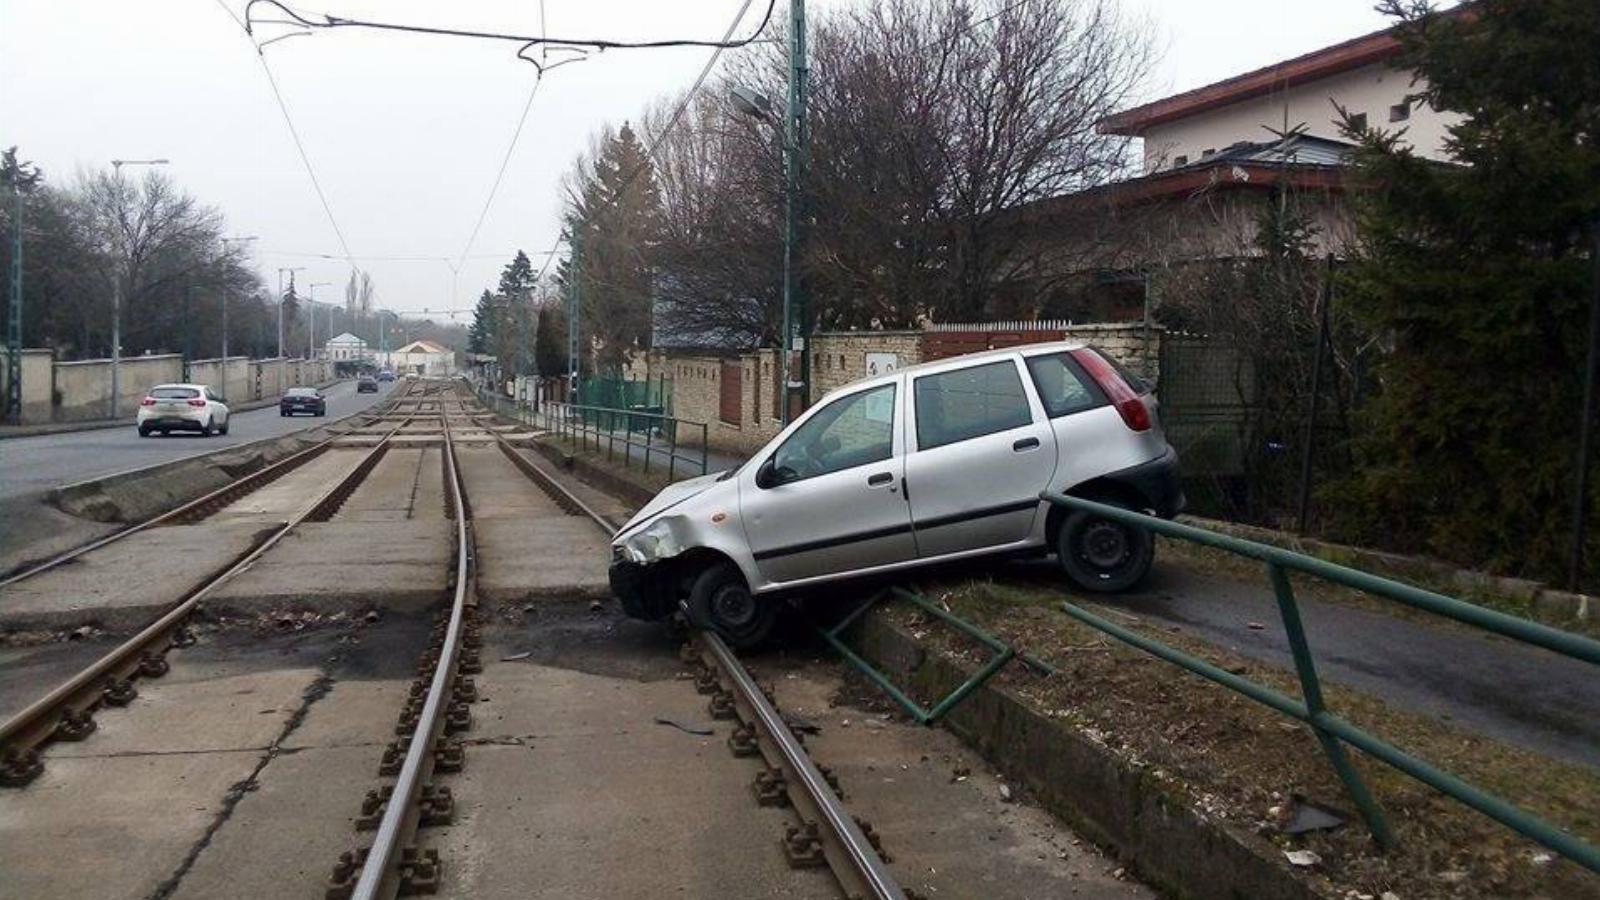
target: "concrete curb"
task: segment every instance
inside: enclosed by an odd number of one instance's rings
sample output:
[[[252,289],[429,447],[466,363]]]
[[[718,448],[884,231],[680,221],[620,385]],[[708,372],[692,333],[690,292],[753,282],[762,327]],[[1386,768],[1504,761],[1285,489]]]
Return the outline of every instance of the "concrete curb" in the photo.
[[[0,441],[4,440],[83,431],[101,430],[135,426],[135,417],[119,420],[87,420],[79,422],[42,423],[38,425],[0,426]],[[263,398],[235,406],[229,405],[230,412],[246,412],[264,408],[277,404],[278,398],[267,399]],[[348,379],[337,379],[314,386],[320,389],[326,389]]]
[[[1179,521],[1210,530],[1302,553],[1390,578],[1443,586],[1469,602],[1476,597],[1497,597],[1512,601],[1525,609],[1524,616],[1545,624],[1590,633],[1600,633],[1600,598],[1553,589],[1541,582],[1460,568],[1440,560],[1369,549],[1300,536],[1263,527],[1185,515]]]
[[[1326,900],[1329,896],[1291,870],[1275,845],[1237,825],[1211,819],[1195,809],[1193,798],[1063,721],[1049,718],[991,682],[979,688],[942,720],[943,725],[1016,782],[1026,785],[1042,805],[1099,846],[1110,848],[1144,880],[1168,896],[1185,900]],[[948,656],[928,651],[909,634],[875,611],[851,629],[854,649],[899,684],[922,696],[941,696],[966,681],[973,671]]]

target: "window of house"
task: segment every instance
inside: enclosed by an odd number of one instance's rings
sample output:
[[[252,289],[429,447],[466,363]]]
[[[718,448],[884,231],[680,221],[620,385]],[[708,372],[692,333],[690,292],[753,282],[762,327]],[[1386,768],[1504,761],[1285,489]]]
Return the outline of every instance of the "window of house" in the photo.
[[[836,400],[817,412],[779,447],[773,458],[775,472],[783,483],[814,477],[889,459],[893,451],[893,416],[896,385],[889,384]]]
[[[1174,158],[1173,163],[1174,167],[1180,167],[1185,165],[1188,163],[1189,159],[1187,155],[1179,155]]]
[[[1364,130],[1367,126],[1368,118],[1366,113],[1356,113],[1349,116],[1349,122],[1352,128],[1359,131]]]
[[[1408,120],[1410,115],[1411,109],[1409,101],[1402,101],[1402,102],[1391,106],[1389,109],[1389,122],[1399,122]]]
[[[917,378],[915,384],[918,448],[925,450],[1030,424],[1031,415],[1019,375],[1013,362],[1006,360]]]
[[[1216,152],[1214,148],[1207,148],[1202,151],[1202,158],[1207,158],[1213,156]]]

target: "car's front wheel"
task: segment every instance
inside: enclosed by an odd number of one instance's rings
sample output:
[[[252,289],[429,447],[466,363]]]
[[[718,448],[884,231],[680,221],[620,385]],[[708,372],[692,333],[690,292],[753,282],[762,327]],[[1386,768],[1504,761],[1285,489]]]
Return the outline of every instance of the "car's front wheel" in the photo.
[[[1153,562],[1154,550],[1153,536],[1149,531],[1113,521],[1089,512],[1078,510],[1069,514],[1058,531],[1056,546],[1059,562],[1070,580],[1084,590],[1107,593],[1124,591],[1139,583],[1147,574]]]
[[[760,644],[770,636],[777,622],[778,612],[777,605],[753,595],[738,568],[729,561],[708,566],[694,578],[689,592],[688,605],[690,616],[699,626],[712,628],[735,648],[749,648]]]

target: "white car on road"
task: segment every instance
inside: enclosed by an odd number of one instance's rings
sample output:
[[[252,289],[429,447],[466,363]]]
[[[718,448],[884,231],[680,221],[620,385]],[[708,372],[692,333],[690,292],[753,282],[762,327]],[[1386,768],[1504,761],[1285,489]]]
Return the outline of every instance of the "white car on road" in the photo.
[[[153,387],[141,401],[136,418],[137,427],[141,437],[147,437],[155,431],[164,435],[176,430],[198,431],[204,436],[228,433],[230,413],[228,407],[215,396],[208,386],[200,384],[164,384]]]

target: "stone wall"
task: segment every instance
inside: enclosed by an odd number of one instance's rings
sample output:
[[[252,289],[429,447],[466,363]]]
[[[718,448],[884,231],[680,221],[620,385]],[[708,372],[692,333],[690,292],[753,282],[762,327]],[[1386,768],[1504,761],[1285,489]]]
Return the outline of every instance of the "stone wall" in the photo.
[[[55,402],[52,418],[56,421],[74,421],[106,418],[110,414],[111,361],[106,359],[54,363],[53,394]],[[129,357],[121,359],[118,374],[118,417],[131,417],[148,389],[155,384],[180,381],[182,373],[182,357],[175,355]]]
[[[774,412],[772,391],[777,380],[777,353],[769,350],[729,356],[674,354],[652,354],[650,378],[664,375],[672,384],[673,415],[685,423],[702,423],[706,424],[707,444],[714,448],[747,453],[757,449],[780,430],[780,423]],[[735,420],[724,420],[721,414],[725,366],[738,368],[739,394],[738,414]],[[680,426],[679,443],[698,444],[701,432],[697,424]]]
[[[879,332],[827,332],[815,334],[812,339],[812,397],[818,400],[838,388],[872,374],[882,374],[868,369],[869,353],[874,362],[884,362],[884,355],[892,355],[894,368],[905,368],[923,361],[923,331],[883,331]]]
[[[49,421],[53,404],[52,400],[53,380],[53,352],[47,349],[22,349],[21,354],[21,421],[27,423]],[[0,407],[4,407],[9,397],[9,353],[0,348]]]

